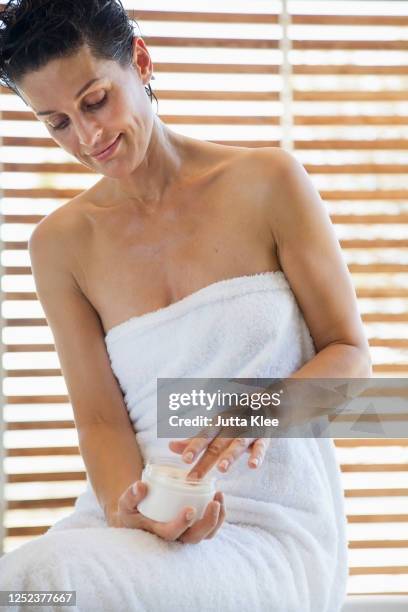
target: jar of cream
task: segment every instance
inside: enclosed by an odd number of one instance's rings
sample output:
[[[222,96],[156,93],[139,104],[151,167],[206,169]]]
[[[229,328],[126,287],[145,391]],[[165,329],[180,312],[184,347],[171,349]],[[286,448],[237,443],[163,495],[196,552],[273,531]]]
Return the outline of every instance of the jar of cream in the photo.
[[[143,470],[141,480],[147,484],[148,488],[147,494],[138,505],[138,510],[145,516],[153,520],[164,522],[172,521],[182,509],[187,506],[196,508],[196,520],[202,518],[207,505],[213,499],[215,492],[215,478],[207,475],[200,479],[185,478],[192,467],[170,458],[149,460]]]

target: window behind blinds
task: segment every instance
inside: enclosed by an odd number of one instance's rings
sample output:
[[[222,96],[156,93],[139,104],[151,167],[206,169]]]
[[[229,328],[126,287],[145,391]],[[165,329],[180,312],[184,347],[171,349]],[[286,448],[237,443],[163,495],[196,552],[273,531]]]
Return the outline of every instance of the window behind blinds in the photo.
[[[124,2],[136,20],[153,59],[155,79],[151,85],[159,101],[158,114],[174,130],[202,140],[249,147],[280,146],[291,149],[306,168],[328,208],[353,279],[374,362],[375,377],[408,376],[408,289],[407,190],[403,180],[408,167],[408,115],[404,106],[408,98],[408,1],[390,4],[375,2],[282,2],[267,0],[218,0],[216,12],[208,12],[208,2],[174,0],[170,12],[168,2]],[[26,242],[38,220],[98,179],[54,145],[45,129],[18,98],[6,90],[0,91],[2,188],[2,279],[4,467],[7,480],[5,484],[4,551],[8,551],[45,532],[50,524],[69,513],[75,500],[85,486],[84,464],[79,454],[70,403],[50,331],[35,293]],[[336,444],[344,482],[350,549],[349,593],[408,592],[408,439],[336,439]]]

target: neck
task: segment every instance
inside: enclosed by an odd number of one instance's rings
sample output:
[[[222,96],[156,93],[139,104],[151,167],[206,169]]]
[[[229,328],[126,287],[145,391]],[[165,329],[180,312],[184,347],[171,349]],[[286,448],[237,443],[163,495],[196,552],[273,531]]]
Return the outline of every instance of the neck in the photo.
[[[146,152],[142,161],[130,175],[116,181],[115,190],[118,198],[134,203],[140,208],[149,210],[158,206],[164,199],[169,190],[180,177],[186,159],[187,139],[183,136],[173,132],[154,115],[153,123],[150,140]]]

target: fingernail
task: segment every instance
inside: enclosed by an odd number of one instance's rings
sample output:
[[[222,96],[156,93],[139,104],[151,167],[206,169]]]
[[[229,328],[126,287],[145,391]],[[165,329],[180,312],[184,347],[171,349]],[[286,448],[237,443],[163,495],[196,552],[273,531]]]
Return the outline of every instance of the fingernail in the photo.
[[[184,454],[183,455],[183,459],[188,462],[191,462],[193,460],[194,456],[193,452],[190,451]]]
[[[137,496],[138,494],[138,483],[134,483],[132,486],[132,491],[133,495]]]
[[[186,514],[186,520],[189,521],[193,520],[195,516],[195,510],[189,510]]]
[[[251,465],[255,467],[257,467],[259,463],[259,459],[257,458],[252,458],[250,461]]]
[[[219,468],[225,470],[229,467],[229,461],[227,459],[223,459],[218,465]]]

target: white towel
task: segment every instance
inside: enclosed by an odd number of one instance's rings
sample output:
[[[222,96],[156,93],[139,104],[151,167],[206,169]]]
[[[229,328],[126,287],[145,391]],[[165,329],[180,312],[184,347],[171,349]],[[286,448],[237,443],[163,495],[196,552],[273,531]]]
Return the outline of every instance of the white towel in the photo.
[[[256,470],[248,469],[246,453],[220,481],[218,488],[224,492],[227,508],[227,520],[215,538],[195,544],[169,543],[151,534],[138,530],[108,528],[91,486],[78,498],[74,512],[54,525],[46,534],[10,553],[0,560],[0,589],[69,589],[77,591],[78,610],[87,612],[95,609],[110,612],[115,609],[154,612],[235,612],[238,608],[244,612],[335,612],[341,609],[346,593],[347,571],[346,525],[339,468],[332,440],[323,438],[272,439],[263,465]],[[168,439],[156,439],[156,379],[176,377],[203,378],[283,378],[296,371],[315,354],[312,338],[284,272],[278,271],[238,277],[214,283],[169,306],[119,324],[108,332],[105,339],[113,370],[120,384],[144,459],[158,452],[174,456],[167,446]]]

